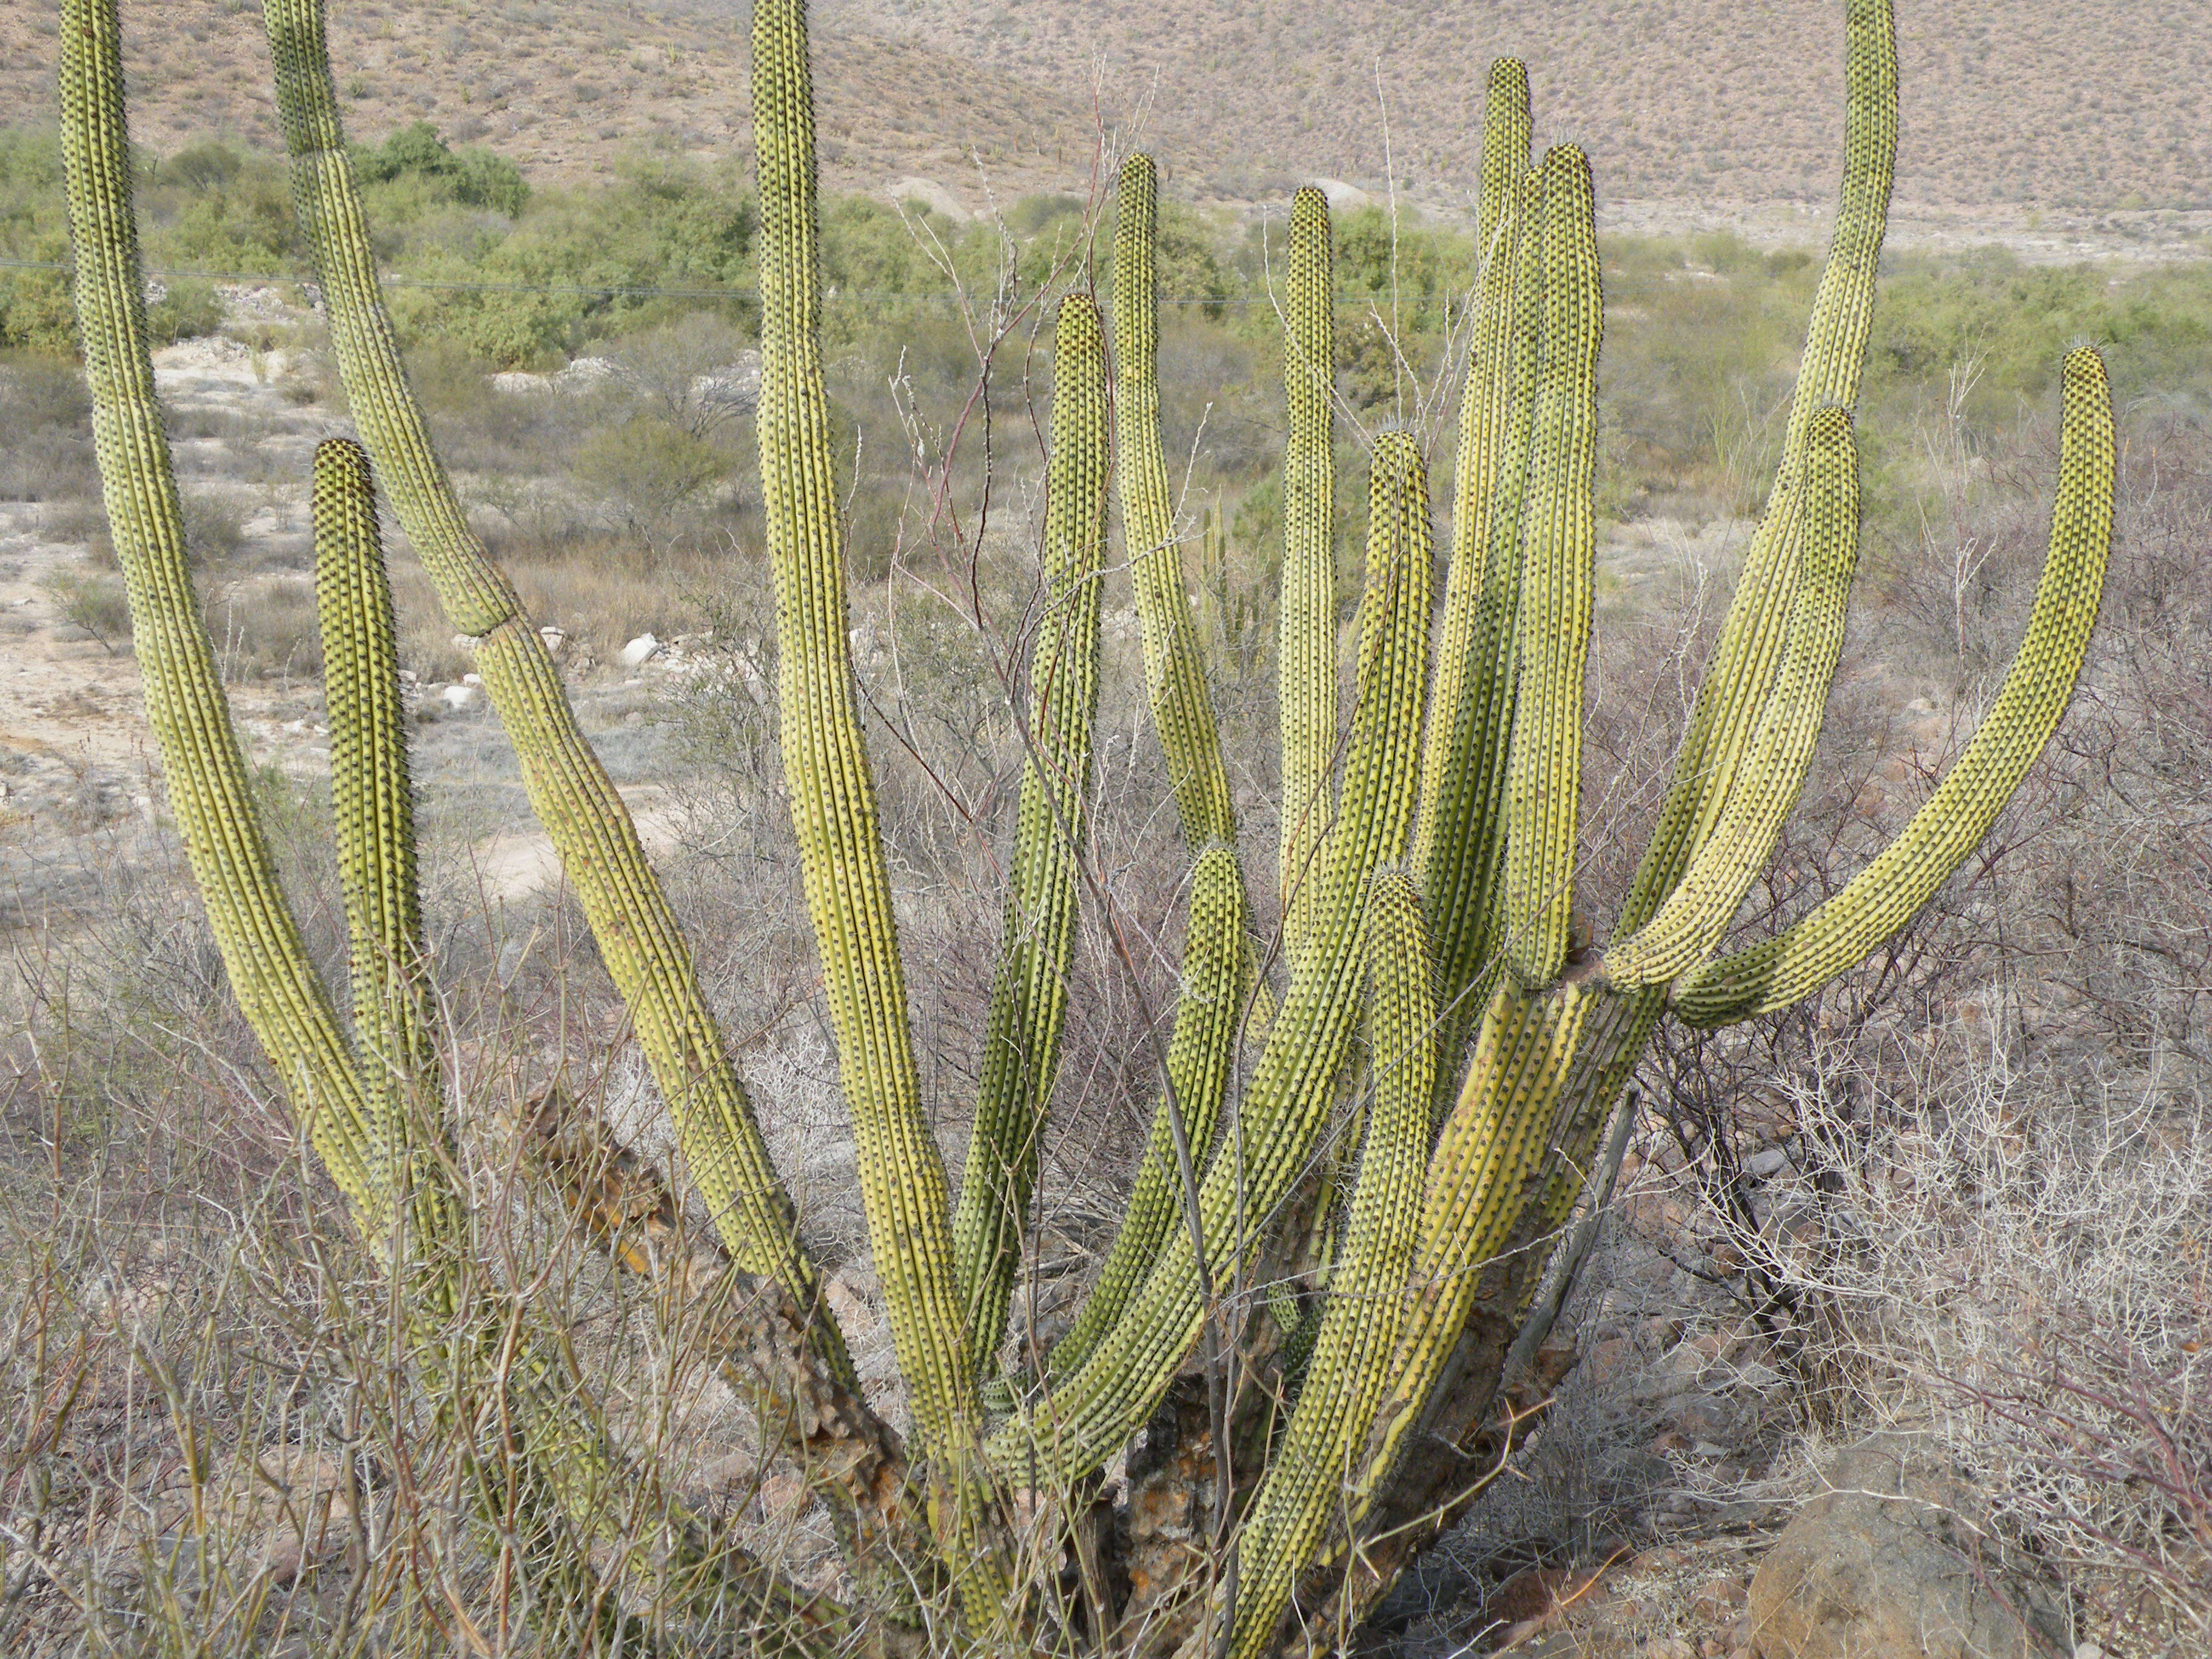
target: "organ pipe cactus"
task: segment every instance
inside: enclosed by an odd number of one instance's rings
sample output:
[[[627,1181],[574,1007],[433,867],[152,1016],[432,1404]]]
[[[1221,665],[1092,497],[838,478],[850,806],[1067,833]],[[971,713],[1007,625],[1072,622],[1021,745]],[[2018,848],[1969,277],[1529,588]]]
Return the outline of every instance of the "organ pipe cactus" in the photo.
[[[173,813],[239,1000],[370,1248],[411,1286],[408,1331],[420,1378],[463,1398],[499,1341],[470,1266],[470,1220],[450,1174],[388,597],[371,480],[416,548],[484,676],[673,1118],[720,1239],[687,1245],[660,1174],[550,1096],[532,1127],[534,1164],[625,1267],[698,1300],[738,1293],[711,1326],[719,1360],[829,1505],[851,1566],[852,1596],[807,1595],[670,1507],[687,1615],[744,1621],[761,1645],[1234,1656],[1328,1650],[1463,1507],[1526,1376],[1537,1283],[1660,1020],[1706,1028],[1815,994],[1909,921],[1984,836],[2061,716],[2081,665],[2111,536],[2113,439],[2103,366],[2093,350],[2068,357],[2051,548],[2023,642],[1992,708],[1934,797],[1867,870],[1801,922],[1752,947],[1723,948],[1802,788],[1836,671],[1858,546],[1856,399],[1897,132],[1894,29],[1887,0],[1848,0],[1844,198],[1816,296],[1780,466],[1626,908],[1601,950],[1577,903],[1601,296],[1589,163],[1571,145],[1531,161],[1528,81],[1521,64],[1493,64],[1482,155],[1481,252],[1450,506],[1449,558],[1435,592],[1425,458],[1411,434],[1372,439],[1365,551],[1348,719],[1340,711],[1333,586],[1333,325],[1328,210],[1318,192],[1293,201],[1285,295],[1282,793],[1275,913],[1255,915],[1160,438],[1151,161],[1130,157],[1121,173],[1110,330],[1087,295],[1059,301],[1042,556],[1030,665],[1016,701],[1027,751],[966,1167],[955,1194],[926,1109],[855,679],[821,348],[814,125],[801,0],[757,0],[752,113],[760,173],[763,386],[758,420],[786,778],[866,1214],[917,1443],[911,1449],[862,1395],[673,915],[514,588],[470,531],[422,424],[382,303],[331,85],[320,0],[265,0],[299,213],[361,444],[326,444],[316,457],[314,517],[331,715],[334,805],[351,945],[350,1030],[308,962],[269,856],[187,568],[149,360],[125,145],[115,0],[64,0],[63,100],[76,290],[100,462]],[[1117,504],[1147,689],[1190,861],[1182,983],[1132,1199],[1073,1326],[1043,1352],[1001,1360],[1052,1095],[1085,873],[1100,617]],[[550,1354],[502,1357],[502,1467],[523,1471],[529,1573],[548,1635],[580,1647],[682,1639],[621,1607],[620,1581],[653,1567],[611,1522],[605,1494],[635,1478]],[[1101,1541],[1109,1466],[1131,1522]]]

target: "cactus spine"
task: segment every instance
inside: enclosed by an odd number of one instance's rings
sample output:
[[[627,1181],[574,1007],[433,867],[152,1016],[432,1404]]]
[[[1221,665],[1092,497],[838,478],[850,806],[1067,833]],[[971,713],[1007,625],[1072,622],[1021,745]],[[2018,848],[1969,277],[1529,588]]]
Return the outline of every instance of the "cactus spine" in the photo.
[[[1812,995],[1904,924],[1959,867],[2039,753],[2077,677],[2100,595],[2112,523],[2114,442],[2108,389],[2094,351],[2068,358],[2051,552],[2002,693],[1936,793],[1841,893],[1771,939],[1722,955],[1737,912],[1803,788],[1841,647],[1857,550],[1853,408],[1863,360],[1897,140],[1894,27],[1886,0],[1848,0],[1844,204],[1809,325],[1778,473],[1628,902],[1601,956],[1573,910],[1583,696],[1595,560],[1595,356],[1601,331],[1592,185],[1571,146],[1530,167],[1527,74],[1492,65],[1479,223],[1483,252],[1456,471],[1450,566],[1439,608],[1424,459],[1408,434],[1374,442],[1354,702],[1340,746],[1333,612],[1330,229],[1325,201],[1302,191],[1292,205],[1285,342],[1282,701],[1284,983],[1275,1008],[1252,945],[1233,805],[1185,588],[1159,430],[1156,177],[1130,157],[1121,179],[1111,368],[1087,297],[1060,303],[1037,630],[1019,722],[1027,746],[983,1075],[957,1208],[923,1111],[888,870],[854,687],[819,337],[821,301],[810,71],[801,0],[759,0],[753,18],[755,140],[760,170],[763,398],[757,422],[777,607],[785,771],[871,1232],[921,1445],[905,1446],[868,1408],[683,942],[605,770],[580,735],[542,641],[467,526],[401,371],[343,146],[318,0],[265,0],[297,204],[329,305],[335,356],[367,450],[335,440],[318,451],[313,477],[319,612],[329,666],[334,805],[353,969],[349,1036],[307,959],[278,885],[185,566],[176,489],[154,393],[130,196],[114,0],[64,0],[62,98],[76,292],[104,489],[175,818],[241,1006],[370,1244],[408,1285],[409,1334],[442,1421],[464,1443],[483,1511],[520,1543],[546,1639],[565,1651],[647,1638],[602,1577],[675,1571],[682,1618],[727,1619],[772,1650],[902,1653],[939,1644],[1115,1650],[1115,1611],[1060,1600],[1053,1564],[1099,1546],[1081,1514],[1108,1460],[1147,1423],[1176,1443],[1130,1484],[1157,1494],[1176,1456],[1205,1467],[1213,1518],[1191,1528],[1181,1565],[1151,1558],[1133,1606],[1148,1650],[1261,1657],[1355,1621],[1457,1509],[1455,1457],[1492,1407],[1548,1245],[1575,1206],[1626,1080],[1662,1018],[1709,1027]],[[752,1299],[715,1328],[720,1358],[829,1502],[860,1588],[858,1607],[805,1595],[670,1505],[653,1557],[615,1521],[610,1495],[651,1485],[613,1449],[558,1362],[526,1342],[514,1351],[468,1273],[469,1218],[448,1176],[390,599],[371,471],[388,490],[455,626],[482,640],[478,662],[665,1095],[727,1252],[686,1251],[673,1195],[592,1124],[538,1126],[538,1161],[591,1233],[628,1267],[667,1277],[688,1300],[728,1279]],[[1037,1373],[983,1386],[1002,1340],[1052,1088],[1082,889],[1109,445],[1150,702],[1192,857],[1182,987],[1134,1193],[1088,1304]],[[1263,1261],[1327,1274],[1317,1316],[1282,1310],[1277,1394],[1245,1275]],[[1211,1322],[1218,1390],[1202,1428],[1157,1415]],[[963,1632],[929,1629],[927,1596],[949,1582]],[[1270,1007],[1250,1075],[1237,1086],[1237,1036]]]

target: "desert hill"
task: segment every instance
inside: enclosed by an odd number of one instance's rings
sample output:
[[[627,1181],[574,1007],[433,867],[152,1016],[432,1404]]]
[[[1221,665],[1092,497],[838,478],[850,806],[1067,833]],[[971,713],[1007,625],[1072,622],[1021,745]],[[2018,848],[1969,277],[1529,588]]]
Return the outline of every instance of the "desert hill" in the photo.
[[[1474,167],[1486,64],[1502,52],[1528,59],[1543,137],[1572,137],[1589,147],[1609,201],[1820,203],[1832,191],[1841,103],[1839,0],[817,0],[816,33],[827,184],[879,190],[924,178],[980,207],[985,191],[1081,187],[1101,129],[1158,149],[1184,194],[1230,201],[1271,200],[1302,178],[1335,178],[1439,205],[1463,199]],[[2212,131],[2200,100],[2212,73],[2212,3],[2142,6],[2130,0],[1900,0],[1905,99],[1899,203],[1956,212],[2212,207]],[[507,154],[538,179],[586,179],[640,143],[708,155],[743,152],[748,143],[746,0],[339,0],[331,7],[334,58],[354,137],[368,140],[416,118]],[[137,135],[159,150],[214,131],[272,143],[275,121],[255,0],[126,3]],[[0,97],[19,121],[52,109],[54,13],[24,0],[0,9]]]
[[[1206,155],[1224,194],[1239,195],[1254,171],[1340,176],[1371,186],[1384,179],[1384,105],[1398,184],[1421,192],[1462,190],[1478,158],[1485,68],[1494,55],[1517,54],[1528,61],[1540,136],[1575,138],[1591,150],[1601,190],[1613,197],[1823,200],[1832,191],[1841,105],[1840,0],[820,0],[821,22],[842,33],[872,31],[1001,67],[1085,100],[1100,70],[1109,103],[1131,108],[1149,93],[1152,124]],[[1900,202],[1956,208],[2212,206],[2212,130],[2202,99],[2212,70],[2212,3],[2141,5],[2128,0],[1898,0],[1904,107],[1898,195]]]
[[[510,156],[535,180],[585,180],[640,145],[714,157],[750,154],[746,7],[602,0],[334,1],[328,9],[332,60],[351,138],[371,141],[406,123],[426,118],[454,140],[481,143]],[[965,180],[987,169],[994,184],[1017,191],[1079,180],[1086,174],[1096,130],[1088,102],[917,41],[822,31],[816,36],[824,180],[830,188],[881,188],[909,175]],[[131,84],[133,138],[164,154],[196,137],[222,134],[271,149],[280,142],[258,0],[125,0],[125,64]],[[0,125],[52,121],[55,105],[55,13],[50,0],[14,0],[0,9]]]

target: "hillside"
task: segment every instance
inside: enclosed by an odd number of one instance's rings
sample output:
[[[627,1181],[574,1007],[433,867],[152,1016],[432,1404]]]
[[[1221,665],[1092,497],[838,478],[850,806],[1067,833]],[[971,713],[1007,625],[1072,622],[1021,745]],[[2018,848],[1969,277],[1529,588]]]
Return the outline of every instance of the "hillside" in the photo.
[[[1208,155],[1222,195],[1247,195],[1257,173],[1277,189],[1293,174],[1339,176],[1371,185],[1384,177],[1382,93],[1399,183],[1420,193],[1462,190],[1477,160],[1486,64],[1503,52],[1528,60],[1540,135],[1578,140],[1591,150],[1601,190],[1611,197],[1823,200],[1832,191],[1841,104],[1839,0],[1194,0],[1171,7],[1114,0],[820,0],[822,22],[845,33],[871,30],[1018,72],[1086,102],[1101,64],[1109,105],[1133,106],[1152,88],[1151,122]],[[2212,4],[2137,5],[2130,0],[1899,0],[1903,100],[1899,200],[1946,208],[2212,206],[2212,125],[2203,119],[2203,88],[2212,73]]]
[[[1584,143],[1609,201],[1820,203],[1832,190],[1840,112],[1840,5],[1831,0],[1201,0],[1170,8],[1124,0],[817,0],[816,40],[828,185],[878,190],[921,178],[981,206],[979,163],[997,191],[1082,186],[1098,125],[1160,149],[1185,194],[1233,201],[1269,200],[1307,176],[1382,185],[1386,122],[1399,188],[1431,204],[1462,199],[1477,152],[1485,64],[1501,52],[1529,60],[1541,135]],[[2116,0],[1905,0],[1899,8],[1905,82],[1899,203],[1951,212],[2212,206],[2212,132],[2198,102],[2212,66],[2212,5],[2144,7]],[[710,155],[744,150],[748,138],[744,0],[344,0],[332,7],[333,52],[354,137],[370,139],[416,118],[507,153],[539,179],[587,178],[639,143]],[[160,150],[212,131],[273,143],[273,111],[254,0],[126,4],[137,137]],[[46,6],[0,9],[0,96],[12,112],[52,109],[54,16]]]
[[[341,0],[329,9],[332,58],[351,137],[369,141],[415,119],[428,119],[453,139],[480,143],[511,156],[538,180],[586,179],[638,145],[718,157],[750,150],[745,8],[570,0],[556,4],[479,0],[430,5],[417,0]],[[817,37],[824,181],[830,188],[879,188],[913,173],[945,180],[972,177],[979,160],[995,182],[1017,191],[1081,180],[1094,133],[1089,105],[997,68],[963,61],[921,42],[823,33]],[[123,5],[134,138],[164,154],[196,137],[224,133],[266,148],[279,143],[258,0],[177,0],[155,6]],[[0,124],[50,118],[54,106],[55,15],[45,0],[0,7]]]

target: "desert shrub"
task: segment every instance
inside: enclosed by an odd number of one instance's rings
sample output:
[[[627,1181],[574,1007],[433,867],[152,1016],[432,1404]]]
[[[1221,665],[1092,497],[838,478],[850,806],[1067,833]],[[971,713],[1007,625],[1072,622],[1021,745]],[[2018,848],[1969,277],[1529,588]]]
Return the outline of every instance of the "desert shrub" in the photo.
[[[224,307],[213,284],[198,278],[173,276],[165,283],[160,299],[148,307],[147,320],[150,337],[158,345],[216,333],[224,319]]]
[[[653,545],[678,532],[708,499],[713,487],[733,471],[734,461],[709,441],[657,413],[640,413],[593,432],[576,450],[574,476],[618,527]]]
[[[413,178],[450,201],[491,210],[514,219],[522,212],[531,197],[529,188],[514,163],[494,152],[466,146],[456,152],[428,122],[417,121],[389,134],[380,146],[354,146],[353,154],[358,177],[366,187]]]
[[[223,677],[228,680],[313,678],[322,669],[322,648],[312,582],[297,577],[232,582],[202,581],[202,603]]]
[[[0,356],[0,428],[9,437],[0,447],[0,499],[54,501],[98,493],[88,428],[89,400],[82,376],[68,359],[27,350]]]
[[[48,598],[64,619],[95,640],[112,654],[128,647],[131,632],[128,605],[121,582],[106,574],[56,571],[41,584]]]

